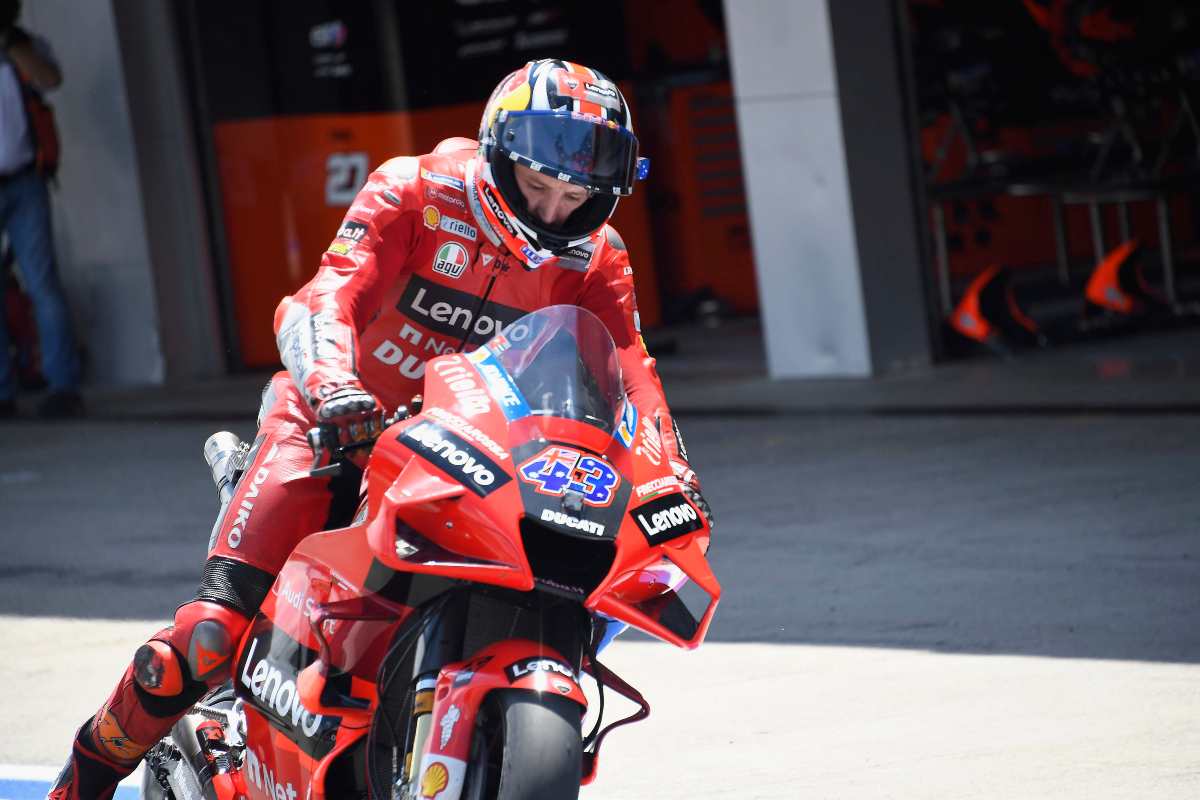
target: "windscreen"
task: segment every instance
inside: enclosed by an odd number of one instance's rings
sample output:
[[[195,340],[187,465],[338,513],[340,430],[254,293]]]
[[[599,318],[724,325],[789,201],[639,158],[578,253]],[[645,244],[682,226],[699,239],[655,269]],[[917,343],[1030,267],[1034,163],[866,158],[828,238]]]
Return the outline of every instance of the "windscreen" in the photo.
[[[559,305],[544,308],[518,319],[478,350],[469,355],[487,382],[491,392],[511,419],[528,414],[557,417],[585,422],[611,434],[624,405],[625,396],[615,345],[603,323],[589,311],[575,306]]]

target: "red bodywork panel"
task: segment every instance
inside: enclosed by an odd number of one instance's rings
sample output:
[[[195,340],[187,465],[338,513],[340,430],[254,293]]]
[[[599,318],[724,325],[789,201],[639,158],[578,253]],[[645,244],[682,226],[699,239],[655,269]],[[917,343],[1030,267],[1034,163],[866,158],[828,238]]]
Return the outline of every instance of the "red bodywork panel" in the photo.
[[[585,608],[617,619],[681,647],[694,648],[703,640],[722,591],[705,559],[710,533],[704,518],[679,490],[656,430],[630,408],[615,435],[581,422],[551,417],[508,418],[468,356],[450,353],[428,362],[423,413],[389,427],[374,445],[366,477],[366,505],[351,527],[309,535],[293,552],[241,644],[234,678],[247,721],[247,756],[243,768],[222,779],[222,797],[243,793],[250,798],[325,798],[325,775],[337,756],[365,736],[379,700],[375,679],[391,641],[421,599],[396,592],[397,576],[421,574],[529,591],[537,585],[522,540],[522,518],[568,537],[610,544],[611,566],[594,587],[552,586],[561,594],[575,592]],[[587,708],[577,675],[563,656],[533,641],[506,639],[443,668],[436,683],[432,731],[418,773],[440,800],[453,800],[462,788],[476,713],[486,693],[500,689],[557,692]],[[674,565],[710,597],[700,620],[680,615],[669,566]],[[567,468],[590,499],[568,511],[550,478]]]

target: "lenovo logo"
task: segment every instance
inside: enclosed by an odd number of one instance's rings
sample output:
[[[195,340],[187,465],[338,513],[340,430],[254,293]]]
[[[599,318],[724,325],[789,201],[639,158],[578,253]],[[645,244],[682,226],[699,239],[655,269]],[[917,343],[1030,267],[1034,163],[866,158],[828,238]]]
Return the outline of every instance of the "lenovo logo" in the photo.
[[[461,337],[467,333],[486,338],[498,333],[526,313],[519,309],[489,302],[475,315],[478,298],[473,294],[452,289],[414,275],[410,280],[397,306],[399,311],[430,330],[448,337]]]

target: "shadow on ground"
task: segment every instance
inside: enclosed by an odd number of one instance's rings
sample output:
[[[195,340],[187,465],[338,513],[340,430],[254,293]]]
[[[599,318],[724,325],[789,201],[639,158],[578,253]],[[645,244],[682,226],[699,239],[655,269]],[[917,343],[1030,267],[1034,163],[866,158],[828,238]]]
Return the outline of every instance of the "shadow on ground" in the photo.
[[[1200,417],[1142,414],[1134,416],[829,416],[685,420],[685,432],[719,521],[712,559],[726,592],[710,640],[877,646],[945,651],[1186,662],[1200,661],[1200,504],[1194,478],[1200,471]],[[195,588],[215,510],[214,494],[199,452],[205,436],[222,425],[199,422],[82,424],[5,426],[9,457],[0,472],[0,527],[6,555],[0,570],[0,614],[155,620],[168,618]],[[252,433],[244,419],[225,426],[246,437]]]

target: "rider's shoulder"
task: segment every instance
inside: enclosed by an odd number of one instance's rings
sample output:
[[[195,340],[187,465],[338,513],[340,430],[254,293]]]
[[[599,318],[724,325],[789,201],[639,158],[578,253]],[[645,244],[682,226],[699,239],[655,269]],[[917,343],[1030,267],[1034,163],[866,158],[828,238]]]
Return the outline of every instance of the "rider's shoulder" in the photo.
[[[459,193],[465,195],[464,175],[467,161],[473,152],[459,148],[443,149],[444,142],[433,152],[417,156],[401,156],[392,158],[382,163],[371,176],[369,188],[393,206],[408,209],[420,209],[432,197],[440,193]]]
[[[465,192],[465,177],[467,165],[475,153],[475,141],[460,137],[442,141],[432,152],[419,157],[418,178],[421,183],[428,186],[432,184],[460,192]]]
[[[443,147],[448,143],[474,141],[459,138],[444,141],[432,152],[416,156],[399,156],[388,159],[376,168],[373,178],[377,178],[393,187],[418,186],[434,183],[462,190],[465,186],[463,178],[467,163],[474,152],[459,146]]]
[[[377,168],[376,174],[384,177],[391,182],[404,183],[410,182],[416,179],[419,173],[420,163],[419,157],[407,156],[399,156],[388,159]]]
[[[603,273],[610,279],[630,274],[628,253],[624,241],[614,227],[607,224],[593,236],[593,244],[595,251],[590,264],[591,268]]]
[[[608,247],[616,251],[625,252],[627,248],[622,238],[614,227],[610,224],[606,224],[601,231],[605,242]]]

